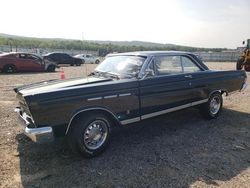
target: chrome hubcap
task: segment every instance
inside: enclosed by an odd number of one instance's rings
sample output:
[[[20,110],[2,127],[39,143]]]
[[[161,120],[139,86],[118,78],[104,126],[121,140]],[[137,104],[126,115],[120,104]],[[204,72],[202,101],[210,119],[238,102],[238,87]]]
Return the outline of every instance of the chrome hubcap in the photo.
[[[210,110],[211,114],[215,115],[219,112],[221,105],[220,98],[217,96],[215,96],[215,98],[214,96],[210,102]]]
[[[97,149],[102,146],[105,141],[107,137],[108,127],[106,122],[102,120],[96,120],[89,124],[84,133],[84,143],[87,148],[93,150]]]

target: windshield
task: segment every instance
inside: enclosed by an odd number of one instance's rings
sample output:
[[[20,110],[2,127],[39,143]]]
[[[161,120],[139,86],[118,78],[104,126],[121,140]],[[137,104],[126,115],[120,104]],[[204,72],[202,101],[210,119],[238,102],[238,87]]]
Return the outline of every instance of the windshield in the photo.
[[[120,75],[135,75],[139,72],[142,65],[146,58],[145,57],[131,56],[112,56],[114,57],[109,57],[104,60],[95,70],[97,72],[103,72],[115,74]]]

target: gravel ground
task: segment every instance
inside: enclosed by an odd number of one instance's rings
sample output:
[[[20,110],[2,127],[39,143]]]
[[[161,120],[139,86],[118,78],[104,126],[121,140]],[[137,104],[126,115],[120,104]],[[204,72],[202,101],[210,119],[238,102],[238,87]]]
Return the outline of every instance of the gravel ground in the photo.
[[[61,74],[57,73],[33,73],[9,75],[0,74],[0,118],[1,122],[0,141],[0,187],[127,187],[246,187],[250,187],[250,88],[241,93],[237,93],[224,98],[224,109],[220,116],[216,119],[208,121],[203,119],[196,109],[188,109],[172,113],[135,124],[126,126],[115,131],[109,148],[99,157],[92,159],[85,159],[70,153],[63,139],[57,140],[53,144],[36,145],[23,135],[20,124],[13,109],[17,104],[13,90],[15,86],[46,80],[59,78]],[[70,67],[64,68],[66,78],[84,76],[93,69],[95,65],[85,65],[81,67]],[[235,63],[208,63],[209,67],[215,69],[231,70],[235,68]]]

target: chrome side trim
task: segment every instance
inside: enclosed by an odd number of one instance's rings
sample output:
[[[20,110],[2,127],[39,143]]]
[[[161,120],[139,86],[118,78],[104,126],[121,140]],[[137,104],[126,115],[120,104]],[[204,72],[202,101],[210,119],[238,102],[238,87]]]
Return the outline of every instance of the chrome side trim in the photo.
[[[68,132],[71,124],[74,118],[79,114],[83,112],[94,110],[102,110],[107,112],[113,116],[117,121],[119,123],[120,123],[119,119],[113,114],[115,113],[113,113],[109,110],[104,108],[98,107],[94,107],[92,108],[84,109],[79,111],[72,116],[69,122],[65,133],[66,136]]]
[[[108,99],[117,97],[117,95],[112,95],[108,96],[104,96],[104,99]]]
[[[93,98],[88,98],[87,101],[102,100],[101,99],[103,98],[101,97],[97,97]]]
[[[122,94],[119,94],[119,97],[130,96],[132,94],[130,93],[126,93]]]
[[[136,117],[136,118],[129,119],[121,121],[121,124],[124,125],[136,122],[140,121],[140,117]]]
[[[193,105],[191,106],[193,106],[197,105],[208,102],[209,99],[205,99],[203,100],[202,100],[190,103]]]
[[[208,99],[203,99],[205,100],[202,100],[190,103],[183,105],[168,109],[152,113],[141,116],[141,118],[142,120],[153,117],[164,114],[179,110],[190,107],[204,103],[208,101]]]

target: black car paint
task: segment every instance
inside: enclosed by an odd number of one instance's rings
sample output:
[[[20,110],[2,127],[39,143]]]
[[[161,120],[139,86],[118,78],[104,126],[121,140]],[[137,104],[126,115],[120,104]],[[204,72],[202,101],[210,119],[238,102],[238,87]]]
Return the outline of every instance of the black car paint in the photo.
[[[55,53],[50,53],[43,56],[44,61],[45,60],[47,59],[53,62],[54,62],[59,65],[62,64],[78,65],[82,64],[82,60],[78,58],[70,56],[70,55],[65,53],[53,52]]]
[[[70,82],[72,80],[60,81],[52,81],[45,83],[40,83],[15,89],[21,106],[25,110],[33,117],[36,127],[52,126],[55,135],[58,136],[66,134],[71,122],[74,117],[87,110],[101,110],[114,116],[114,120],[118,125],[134,122],[129,120],[141,121],[145,115],[172,108],[194,102],[208,99],[212,92],[219,91],[229,93],[240,89],[246,77],[245,71],[210,71],[199,59],[194,57],[188,53],[180,52],[138,52],[136,53],[126,53],[122,55],[137,55],[147,57],[142,69],[143,72],[146,66],[154,56],[163,55],[181,55],[188,56],[200,66],[202,70],[201,72],[162,76],[156,77],[144,77],[140,73],[138,78],[124,79],[116,80],[118,79],[96,78],[94,81],[89,78],[81,79],[74,84]],[[46,88],[48,86],[52,88]]]

